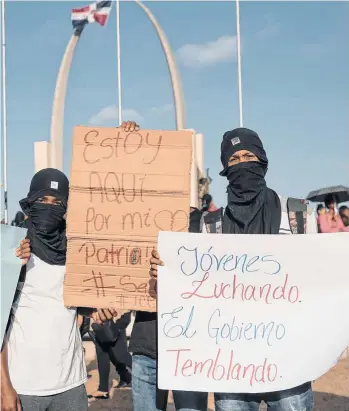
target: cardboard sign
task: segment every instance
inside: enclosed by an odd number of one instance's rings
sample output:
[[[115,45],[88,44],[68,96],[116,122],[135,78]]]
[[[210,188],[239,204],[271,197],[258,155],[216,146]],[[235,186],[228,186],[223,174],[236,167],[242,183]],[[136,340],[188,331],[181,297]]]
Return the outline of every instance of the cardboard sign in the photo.
[[[259,393],[285,390],[317,379],[331,368],[349,344],[349,279],[347,262],[349,238],[349,233],[298,235],[241,235],[166,233],[160,232],[158,250],[165,265],[158,270],[158,363],[159,389],[233,393]]]
[[[137,309],[147,311],[156,311],[155,281],[150,281],[149,270],[149,260],[160,230],[187,231],[190,206],[190,176],[193,131],[164,131],[144,130],[126,133],[117,128],[101,128],[75,127],[73,139],[73,154],[71,172],[67,227],[68,244],[67,269],[64,292],[65,306],[75,306],[105,308],[111,307],[123,310]]]

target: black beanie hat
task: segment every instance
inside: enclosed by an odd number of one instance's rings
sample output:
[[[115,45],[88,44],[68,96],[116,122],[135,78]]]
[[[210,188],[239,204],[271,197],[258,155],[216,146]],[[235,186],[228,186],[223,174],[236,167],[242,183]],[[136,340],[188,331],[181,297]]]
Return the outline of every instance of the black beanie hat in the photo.
[[[29,192],[26,199],[20,201],[23,210],[23,203],[32,203],[36,201],[41,197],[47,195],[51,195],[62,201],[65,206],[67,205],[69,193],[69,181],[65,174],[59,170],[51,168],[41,170],[34,175],[31,182]]]
[[[247,150],[251,152],[257,156],[263,165],[268,166],[268,160],[262,143],[257,133],[250,129],[244,128],[238,128],[231,131],[227,131],[223,136],[223,139],[221,145],[221,160],[223,168],[220,174],[222,176],[226,175],[229,160],[234,153],[241,150]]]

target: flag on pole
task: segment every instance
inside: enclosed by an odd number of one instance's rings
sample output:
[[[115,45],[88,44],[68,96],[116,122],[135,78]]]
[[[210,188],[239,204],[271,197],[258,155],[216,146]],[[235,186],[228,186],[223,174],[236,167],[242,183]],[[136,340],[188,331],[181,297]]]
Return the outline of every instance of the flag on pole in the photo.
[[[71,17],[74,30],[75,29],[82,29],[86,24],[90,23],[94,23],[96,22],[103,26],[105,25],[109,16],[111,9],[112,5],[112,1],[100,1],[87,6],[73,9]]]

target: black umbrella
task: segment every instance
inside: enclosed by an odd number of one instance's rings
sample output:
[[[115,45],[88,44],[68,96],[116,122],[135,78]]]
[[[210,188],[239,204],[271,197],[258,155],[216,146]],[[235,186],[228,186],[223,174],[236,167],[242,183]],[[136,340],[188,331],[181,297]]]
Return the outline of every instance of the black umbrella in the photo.
[[[317,190],[312,191],[307,195],[307,200],[314,202],[324,202],[325,196],[329,194],[333,194],[337,196],[338,198],[338,202],[340,203],[349,201],[349,188],[344,186],[334,186],[330,187],[324,188]]]

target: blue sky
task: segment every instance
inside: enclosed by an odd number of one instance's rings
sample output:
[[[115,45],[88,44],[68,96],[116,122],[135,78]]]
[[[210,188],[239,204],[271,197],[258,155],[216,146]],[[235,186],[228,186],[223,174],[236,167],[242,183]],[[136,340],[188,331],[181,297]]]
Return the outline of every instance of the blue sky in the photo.
[[[312,189],[335,184],[349,184],[348,148],[349,124],[348,118],[349,94],[348,2],[242,2],[240,6],[241,22],[244,113],[244,126],[257,130],[265,145],[269,159],[268,185],[283,195],[303,197]],[[234,2],[147,2],[148,6],[162,25],[175,52],[183,84],[187,114],[187,126],[205,134],[205,165],[213,179],[212,193],[217,204],[224,205],[226,180],[218,175],[220,168],[220,144],[223,133],[238,126],[238,100],[235,43],[236,24]],[[10,220],[18,209],[18,200],[25,196],[34,170],[34,141],[49,139],[52,102],[55,84],[61,59],[71,34],[70,10],[82,2],[11,2],[6,4],[9,192]],[[127,118],[137,120],[143,128],[173,129],[175,125],[172,94],[166,61],[154,29],[142,10],[134,2],[121,2],[121,37],[123,107]],[[69,81],[64,130],[64,170],[69,174],[72,128],[76,125],[96,124],[110,126],[118,125],[116,105],[117,97],[115,9],[107,26],[91,25],[86,27],[75,55]]]

